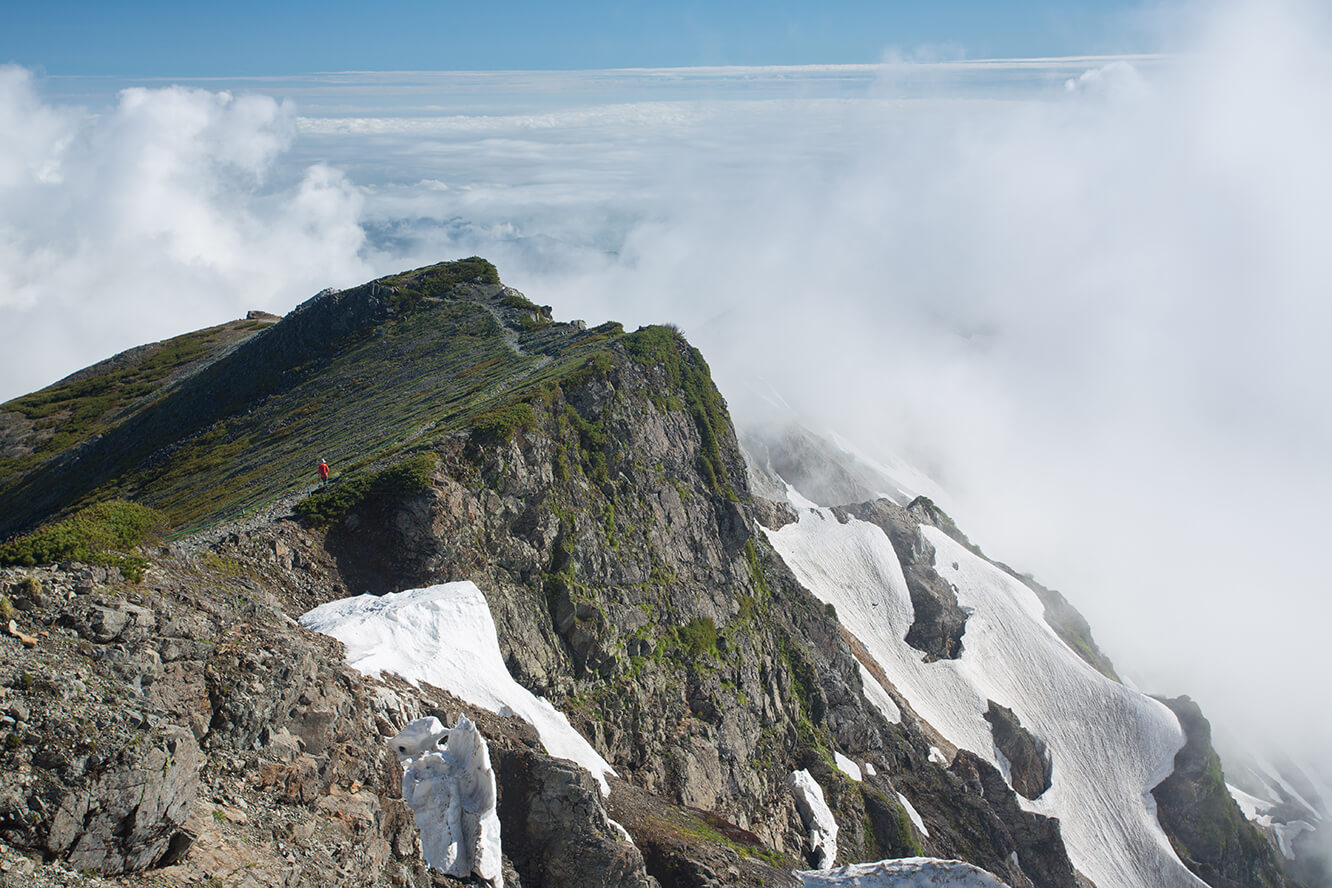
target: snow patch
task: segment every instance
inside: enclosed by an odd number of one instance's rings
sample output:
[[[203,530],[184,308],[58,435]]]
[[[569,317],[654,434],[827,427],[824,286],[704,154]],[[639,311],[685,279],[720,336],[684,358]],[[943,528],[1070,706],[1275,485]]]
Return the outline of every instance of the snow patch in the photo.
[[[797,874],[805,888],[1009,888],[1006,884],[991,874],[972,865],[961,861],[926,858],[905,858],[869,863],[863,863],[816,871],[802,871]]]
[[[996,766],[1000,772],[1006,784],[1011,788],[1013,783],[1011,773],[1011,763],[997,745],[992,745],[993,758]]]
[[[615,820],[607,818],[610,825],[624,841],[632,845],[635,844],[632,837],[625,827]]]
[[[930,834],[921,817],[910,801],[899,791],[897,795],[906,812],[913,823],[923,836],[928,838]]]
[[[936,764],[946,767],[950,766],[950,761],[947,755],[936,746],[931,746],[929,750],[928,760]]]
[[[863,781],[860,767],[851,759],[840,752],[834,751],[834,758],[839,770],[846,774],[854,781],[859,782]]]
[[[882,686],[872,673],[862,664],[858,664],[861,676],[865,696],[881,713],[887,721],[893,724],[901,724],[902,716],[900,709],[889,693]]]
[[[808,834],[811,850],[816,857],[819,870],[830,867],[836,859],[838,826],[826,803],[822,789],[807,770],[797,770],[789,776],[787,782],[794,794],[797,808]]]
[[[499,713],[504,709],[534,725],[547,751],[553,756],[568,759],[590,771],[599,782],[603,795],[610,794],[605,775],[616,772],[547,700],[539,698],[513,680],[504,664],[497,640],[495,626],[483,594],[471,581],[462,581],[378,596],[368,594],[323,604],[300,617],[300,623],[307,628],[334,637],[345,644],[347,663],[364,674],[377,676],[388,671],[412,683],[429,682],[474,705]]]
[[[877,773],[876,770],[871,762],[866,762],[864,769],[866,775],[871,776],[876,776]]]
[[[1303,820],[1295,820],[1284,823],[1273,822],[1270,827],[1277,838],[1280,852],[1287,860],[1294,860],[1296,856],[1294,842],[1302,832],[1315,832],[1315,826]]]
[[[1232,797],[1239,806],[1246,819],[1258,823],[1263,826],[1271,826],[1270,813],[1275,806],[1274,804],[1250,794],[1228,783],[1226,787]]]
[[[1255,761],[1258,771],[1264,776],[1264,781],[1271,788],[1275,789],[1279,788],[1280,792],[1274,792],[1273,795],[1283,795],[1304,807],[1315,820],[1322,820],[1321,815],[1317,806],[1308,801],[1297,787],[1292,784],[1284,773],[1268,759],[1256,756]]]

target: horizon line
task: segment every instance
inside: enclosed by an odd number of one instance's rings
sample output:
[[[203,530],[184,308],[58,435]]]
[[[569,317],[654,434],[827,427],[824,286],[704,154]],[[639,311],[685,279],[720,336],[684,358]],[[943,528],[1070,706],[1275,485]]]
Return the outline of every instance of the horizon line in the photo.
[[[276,74],[195,75],[167,74],[144,75],[107,73],[93,74],[57,74],[40,72],[17,63],[9,63],[0,67],[12,66],[28,70],[40,78],[51,80],[75,80],[200,81],[281,81],[308,78],[348,76],[418,76],[427,75],[484,76],[530,74],[639,74],[805,72],[810,73],[867,72],[899,67],[974,68],[1054,66],[1124,61],[1155,62],[1172,58],[1177,54],[1158,52],[1133,52],[1102,54],[1078,54],[1062,56],[1002,57],[974,59],[895,59],[876,62],[749,65],[702,65],[576,68],[421,69],[359,69],[316,71]]]

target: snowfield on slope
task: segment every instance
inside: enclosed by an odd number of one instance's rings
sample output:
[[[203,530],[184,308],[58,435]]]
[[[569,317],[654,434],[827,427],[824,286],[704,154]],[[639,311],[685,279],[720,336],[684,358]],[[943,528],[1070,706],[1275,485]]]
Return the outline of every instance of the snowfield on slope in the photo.
[[[1185,740],[1177,719],[1164,705],[1100,675],[1066,646],[1044,622],[1042,604],[1031,590],[932,527],[922,529],[936,551],[935,568],[956,590],[960,606],[970,609],[960,660],[928,662],[903,640],[914,619],[903,571],[887,536],[878,526],[854,519],[842,525],[829,509],[817,507],[797,494],[790,497],[799,521],[766,534],[801,582],[820,600],[834,604],[840,620],[864,645],[915,711],[954,744],[972,750],[997,766],[999,759],[984,714],[988,698],[1012,709],[1026,728],[1048,744],[1053,760],[1053,783],[1034,803],[1018,797],[1025,808],[1060,819],[1065,843],[1074,866],[1102,888],[1202,888],[1206,886],[1180,863],[1156,819],[1151,789],[1172,772],[1174,756]]]
[[[395,673],[411,683],[428,682],[476,706],[501,714],[515,714],[533,725],[550,755],[571,760],[590,771],[600,783],[603,794],[609,794],[605,776],[615,771],[546,699],[539,698],[513,680],[503,662],[491,613],[482,592],[469,580],[377,596],[369,594],[326,603],[300,617],[302,626],[340,640],[345,645],[347,663],[365,675]]]

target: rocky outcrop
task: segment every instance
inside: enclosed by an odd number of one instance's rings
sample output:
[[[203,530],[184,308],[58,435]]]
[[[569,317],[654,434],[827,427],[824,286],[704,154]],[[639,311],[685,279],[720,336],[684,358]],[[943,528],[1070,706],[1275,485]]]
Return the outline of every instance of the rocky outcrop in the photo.
[[[32,762],[45,773],[28,801],[38,800],[44,816],[24,825],[33,830],[24,837],[30,845],[40,845],[46,853],[68,860],[74,868],[108,874],[132,873],[180,856],[193,840],[183,825],[195,798],[202,757],[190,732],[170,724],[152,733],[139,747],[117,750],[106,759],[89,757],[80,762],[85,771],[72,786],[50,777],[70,775],[77,763],[67,760],[60,751],[48,748],[35,753]],[[10,821],[22,818],[23,813],[11,800],[3,819]]]
[[[967,785],[968,792],[986,801],[998,814],[1006,842],[1011,843],[1021,868],[1017,874],[990,869],[1016,888],[1027,881],[1036,888],[1079,888],[1078,878],[1064,851],[1058,820],[1022,810],[1015,795],[997,769],[970,751],[960,750],[949,770]]]
[[[988,699],[988,707],[983,717],[990,724],[995,746],[1008,762],[1010,781],[1014,790],[1030,800],[1036,799],[1050,787],[1052,775],[1052,759],[1046,743],[1023,727],[1015,712]]]
[[[6,778],[0,791],[0,833],[8,841],[65,859],[78,868],[110,874],[138,871],[182,852],[192,842],[185,822],[195,801],[203,757],[190,725],[174,723],[134,701],[154,695],[154,686],[168,671],[157,649],[143,646],[156,622],[152,610],[94,593],[85,583],[90,575],[108,576],[104,568],[80,568],[72,572],[72,585],[86,593],[49,610],[60,593],[37,582],[6,583],[22,607],[20,619],[36,644],[24,645],[9,637],[0,642],[7,668],[0,683]],[[74,661],[52,655],[55,646],[83,655]]]
[[[1253,824],[1248,822],[1227,789],[1219,758],[1211,744],[1211,727],[1196,703],[1187,696],[1161,700],[1176,714],[1185,733],[1185,744],[1175,756],[1174,772],[1151,792],[1156,800],[1158,818],[1178,856],[1190,870],[1214,888],[1274,888],[1288,884],[1275,851]]]
[[[906,506],[906,510],[918,523],[935,527],[963,546],[979,556],[984,557],[983,553],[957,526],[951,517],[926,496],[917,496]]]
[[[628,836],[615,828],[606,811],[598,784],[590,773],[565,760],[556,759],[531,749],[511,751],[498,758],[504,850],[522,879],[523,888],[645,888],[653,883],[646,871],[642,853]]]
[[[42,590],[25,598],[18,618],[39,643],[30,649],[0,638],[0,707],[9,714],[0,755],[0,839],[12,847],[34,850],[80,871],[108,874],[134,873],[153,867],[177,882],[235,871],[255,872],[255,884],[267,884],[263,874],[291,873],[292,883],[386,884],[394,868],[418,875],[399,884],[428,884],[412,839],[398,834],[410,820],[385,772],[379,719],[401,719],[421,702],[374,687],[345,668],[338,647],[292,626],[277,608],[279,599],[259,582],[205,572],[182,554],[162,553],[147,583],[138,586],[102,569],[74,565],[9,575],[7,587]]]

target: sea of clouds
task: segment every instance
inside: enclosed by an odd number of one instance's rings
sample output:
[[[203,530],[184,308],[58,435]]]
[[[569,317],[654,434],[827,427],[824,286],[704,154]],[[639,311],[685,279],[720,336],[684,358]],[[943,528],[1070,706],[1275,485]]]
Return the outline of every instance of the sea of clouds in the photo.
[[[1332,349],[1328,348],[1332,210],[1332,34],[1325,2],[1238,0],[1154,12],[1161,55],[1105,59],[921,63],[890,56],[884,65],[603,72],[333,75],[199,85],[40,78],[18,67],[0,68],[0,399],[30,391],[121,349],[262,309],[284,312],[318,290],[470,253],[493,259],[505,280],[566,318],[678,323],[704,351],[739,418],[756,421],[771,407],[754,392],[777,392],[808,424],[836,430],[869,451],[906,456],[940,481],[963,527],[989,552],[1068,592],[1124,673],[1154,693],[1189,693],[1230,729],[1268,733],[1287,748],[1332,749],[1324,681],[1332,672],[1327,503],[1332,497]]]

